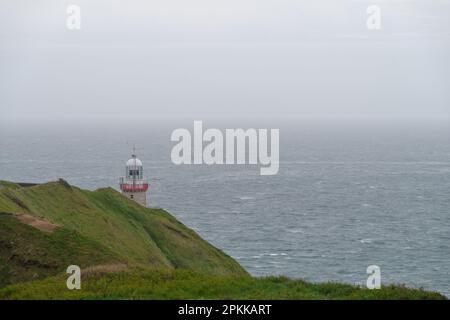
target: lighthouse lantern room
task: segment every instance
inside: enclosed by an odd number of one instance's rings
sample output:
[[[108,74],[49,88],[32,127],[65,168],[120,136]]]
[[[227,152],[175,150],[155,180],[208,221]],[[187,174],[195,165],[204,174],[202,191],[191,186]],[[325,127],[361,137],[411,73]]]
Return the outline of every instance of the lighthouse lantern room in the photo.
[[[125,177],[120,178],[120,188],[123,194],[144,206],[147,206],[146,192],[147,192],[149,186],[148,182],[144,179],[143,172],[143,167],[142,163],[134,153],[131,158],[126,162],[126,168]]]

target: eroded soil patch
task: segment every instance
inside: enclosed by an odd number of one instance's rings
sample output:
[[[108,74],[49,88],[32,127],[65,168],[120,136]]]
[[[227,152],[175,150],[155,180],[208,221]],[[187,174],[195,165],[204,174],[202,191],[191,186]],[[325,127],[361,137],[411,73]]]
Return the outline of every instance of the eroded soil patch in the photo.
[[[29,225],[38,229],[45,232],[52,232],[59,226],[44,219],[35,217],[28,214],[22,213],[14,213],[13,215],[20,221],[25,224]]]

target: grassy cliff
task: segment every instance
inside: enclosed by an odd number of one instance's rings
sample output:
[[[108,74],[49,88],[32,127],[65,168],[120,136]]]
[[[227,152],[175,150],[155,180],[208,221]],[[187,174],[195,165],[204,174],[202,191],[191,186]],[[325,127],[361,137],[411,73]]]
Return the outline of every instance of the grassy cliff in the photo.
[[[370,290],[344,284],[332,283],[314,284],[282,277],[253,278],[234,260],[202,239],[194,232],[163,210],[145,208],[110,188],[89,191],[74,187],[62,180],[39,185],[21,185],[0,180],[0,299],[442,299],[446,297],[436,293],[396,286],[387,286],[379,290]],[[82,267],[82,290],[67,290],[65,269],[72,264]]]
[[[163,210],[145,208],[123,196],[113,189],[107,188],[91,191],[84,190],[71,186],[62,180],[25,188],[9,182],[0,182],[0,285],[23,280],[39,279],[63,271],[70,264],[78,265],[82,268],[103,264],[122,264],[162,269],[187,269],[207,274],[225,275],[234,274],[247,275],[246,271],[234,260],[202,239],[194,232]]]

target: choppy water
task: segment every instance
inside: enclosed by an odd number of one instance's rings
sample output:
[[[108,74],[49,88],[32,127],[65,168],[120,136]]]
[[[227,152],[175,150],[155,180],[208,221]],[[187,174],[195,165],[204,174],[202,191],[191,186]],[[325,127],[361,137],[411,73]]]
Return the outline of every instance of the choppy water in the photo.
[[[260,176],[256,166],[175,166],[170,161],[170,128],[160,130],[147,129],[136,132],[122,132],[111,130],[31,130],[24,132],[0,128],[0,179],[36,182],[51,180],[61,177],[78,186],[91,189],[107,186],[116,187],[130,151],[125,141],[133,141],[143,148],[138,153],[145,166],[145,172],[151,183],[149,201],[151,206],[165,208],[203,237],[235,258],[254,275],[281,274],[316,281],[341,281],[364,284],[367,278],[366,267],[373,264],[381,266],[382,283],[394,282],[436,290],[450,296],[450,136],[448,131],[410,130],[300,130],[281,130],[281,162],[279,174],[275,176]]]

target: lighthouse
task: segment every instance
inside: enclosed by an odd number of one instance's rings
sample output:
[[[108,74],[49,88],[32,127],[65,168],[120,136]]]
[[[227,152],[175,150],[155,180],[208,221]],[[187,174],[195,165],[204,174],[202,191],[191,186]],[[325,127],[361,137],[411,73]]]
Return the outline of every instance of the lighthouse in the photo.
[[[125,177],[120,177],[120,188],[123,194],[129,198],[135,201],[143,206],[147,206],[146,192],[147,192],[149,186],[148,182],[144,179],[143,172],[143,167],[142,163],[134,153],[131,158],[126,162],[126,168]]]

